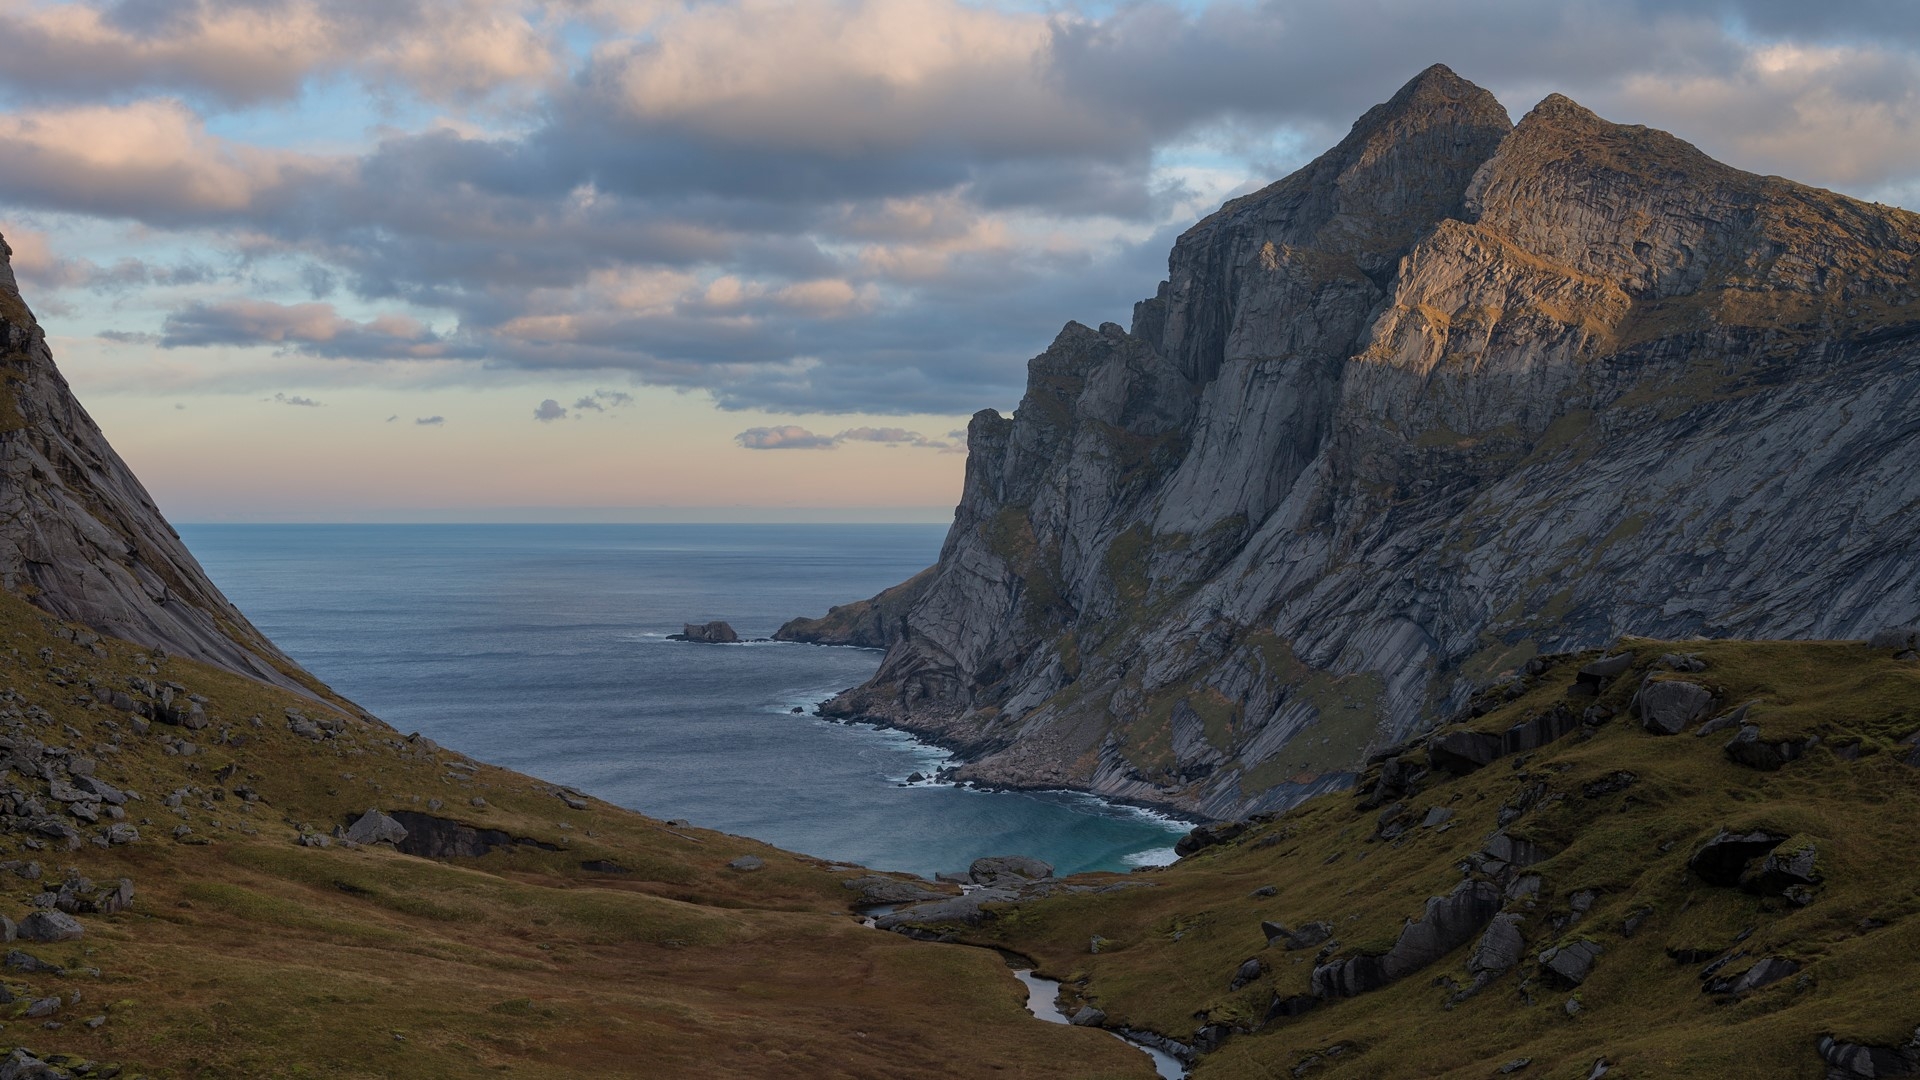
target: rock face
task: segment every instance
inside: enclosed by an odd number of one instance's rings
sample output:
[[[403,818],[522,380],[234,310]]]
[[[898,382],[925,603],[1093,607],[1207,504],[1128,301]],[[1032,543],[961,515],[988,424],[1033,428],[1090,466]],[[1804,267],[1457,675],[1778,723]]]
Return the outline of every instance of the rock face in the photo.
[[[935,575],[935,568],[931,568],[900,584],[871,599],[833,607],[820,619],[796,618],[782,625],[773,635],[774,640],[818,644],[885,649],[900,638],[907,613],[923,594]]]
[[[703,624],[683,624],[683,633],[668,636],[670,640],[677,640],[713,644],[728,644],[737,643],[741,640],[729,623],[722,621],[714,621]]]
[[[889,653],[875,677],[824,710],[899,725],[955,746],[973,759],[958,776],[1012,786],[1073,786],[1221,818],[1278,807],[1349,781],[1366,753],[1465,703],[1471,687],[1538,654],[1600,646],[1621,635],[1850,638],[1920,617],[1920,566],[1909,555],[1911,501],[1920,493],[1920,437],[1906,406],[1920,390],[1920,216],[1729,168],[1665,132],[1611,124],[1556,94],[1514,126],[1491,95],[1436,66],[1362,117],[1342,143],[1291,177],[1228,204],[1179,238],[1158,294],[1136,306],[1132,327],[1069,325],[1029,367],[1028,391],[1011,419],[988,410],[972,418],[965,488],[938,564],[872,635]]]
[[[55,365],[44,335],[18,291],[10,263],[11,249],[0,239],[0,462],[0,587],[23,596],[53,616],[87,625],[99,632],[195,659],[311,696],[319,684],[254,628],[209,580],[144,489],[74,397]]]

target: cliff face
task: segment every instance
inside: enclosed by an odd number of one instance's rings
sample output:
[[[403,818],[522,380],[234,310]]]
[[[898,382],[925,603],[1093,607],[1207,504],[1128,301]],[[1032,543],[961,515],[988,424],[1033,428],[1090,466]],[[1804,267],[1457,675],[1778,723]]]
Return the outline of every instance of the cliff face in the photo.
[[[1136,306],[1133,328],[1069,326],[1030,366],[1028,391],[1012,419],[984,411],[972,420],[966,486],[939,564],[897,621],[881,671],[828,710],[892,722],[962,747],[976,759],[962,775],[1013,785],[1069,785],[1221,817],[1281,806],[1347,781],[1367,751],[1406,736],[1424,713],[1457,709],[1470,687],[1542,654],[1602,644],[1620,635],[1847,639],[1920,616],[1920,279],[1920,216],[1725,167],[1664,132],[1612,124],[1555,95],[1513,127],[1491,95],[1437,66],[1361,119],[1343,143],[1293,176],[1224,207],[1179,238],[1157,296]]]
[[[23,596],[56,618],[85,624],[101,634],[159,648],[311,696],[320,685],[255,629],[208,579],[142,487],[74,397],[56,367],[41,330],[21,298],[10,264],[11,250],[0,239],[0,587]]]

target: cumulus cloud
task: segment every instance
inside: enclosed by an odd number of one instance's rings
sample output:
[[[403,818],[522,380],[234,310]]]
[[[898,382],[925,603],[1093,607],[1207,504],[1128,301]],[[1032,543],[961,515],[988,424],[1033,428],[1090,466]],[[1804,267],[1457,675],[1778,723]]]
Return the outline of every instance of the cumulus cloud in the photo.
[[[317,400],[308,397],[297,395],[289,395],[277,392],[269,399],[263,399],[287,405],[301,407],[321,407],[323,403]]]
[[[553,30],[538,26],[538,6],[510,0],[279,0],[273,3],[235,3],[216,0],[71,0],[52,6],[16,2],[0,6],[0,37],[9,42],[9,63],[0,70],[0,83],[19,96],[66,97],[162,90],[199,96],[233,106],[296,98],[308,80],[344,73],[378,86],[402,86],[433,101],[479,97],[518,83],[542,81],[555,73],[561,43]]]
[[[0,116],[0,199],[29,213],[100,218],[184,238],[208,257],[68,259],[16,242],[19,271],[61,304],[60,290],[178,290],[148,307],[173,311],[159,327],[122,327],[172,348],[206,345],[371,361],[432,360],[705,391],[723,408],[826,414],[957,414],[1016,401],[1029,357],[1068,319],[1121,321],[1161,276],[1171,239],[1224,198],[1297,167],[1435,59],[1494,90],[1516,114],[1556,89],[1617,120],[1665,127],[1738,164],[1882,198],[1920,197],[1920,25],[1898,4],[1804,6],[1780,0],[1567,0],[1379,0],[1362,6],[1271,0],[998,6],[961,0],[719,0],[625,4],[606,0],[273,0],[82,0],[56,5],[0,0],[10,59],[0,83],[17,107]],[[301,95],[345,85],[394,104],[363,141],[335,137],[302,150],[247,137],[249,109],[273,101],[303,117]],[[593,393],[557,410],[576,418],[623,404]],[[799,431],[803,440],[872,441]]]
[[[549,398],[542,401],[534,410],[533,418],[541,422],[550,422],[566,418],[568,414],[568,410],[553,399]]]
[[[340,316],[332,304],[313,302],[288,305],[267,301],[236,299],[213,302],[197,302],[166,316],[159,344],[164,348],[271,345],[319,357],[369,359],[433,359],[462,355],[467,351],[453,345],[418,320],[405,315],[382,315],[363,323]]]

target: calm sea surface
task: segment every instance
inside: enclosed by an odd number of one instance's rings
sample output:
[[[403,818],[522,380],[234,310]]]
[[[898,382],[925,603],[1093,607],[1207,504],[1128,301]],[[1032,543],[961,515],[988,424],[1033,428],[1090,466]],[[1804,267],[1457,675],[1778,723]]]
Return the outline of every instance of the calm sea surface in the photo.
[[[426,526],[186,525],[179,531],[218,585],[264,632],[317,675],[403,732],[416,731],[480,759],[574,787],[645,813],[754,837],[817,856],[930,875],[987,855],[1026,854],[1046,859],[1064,873],[1170,861],[1180,824],[1076,794],[994,793],[903,781],[915,771],[930,773],[946,756],[897,732],[839,725],[792,712],[863,681],[878,667],[879,652],[778,643],[710,647],[665,640],[685,622],[725,619],[744,637],[769,636],[784,620],[873,594],[935,562],[944,526],[699,525]]]

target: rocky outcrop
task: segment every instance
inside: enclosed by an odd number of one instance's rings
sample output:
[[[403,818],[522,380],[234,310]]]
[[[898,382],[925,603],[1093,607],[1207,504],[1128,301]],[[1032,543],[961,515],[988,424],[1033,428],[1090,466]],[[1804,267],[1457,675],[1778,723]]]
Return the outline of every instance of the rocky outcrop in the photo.
[[[683,623],[683,631],[679,634],[668,635],[669,640],[683,641],[712,644],[732,644],[741,642],[738,633],[726,622],[717,620],[702,624]]]
[[[320,684],[268,641],[212,584],[150,497],[77,401],[56,366],[44,335],[19,292],[10,263],[11,249],[0,239],[0,585],[58,618],[87,625],[97,632],[208,663],[312,697]]]
[[[1514,126],[1488,93],[1436,66],[1363,117],[1340,144],[1293,176],[1227,205],[1179,238],[1159,292],[1136,307],[1132,327],[1070,325],[1029,366],[1028,390],[1011,419],[988,410],[972,418],[965,486],[939,562],[887,630],[888,655],[874,679],[823,710],[902,726],[954,746],[971,759],[958,777],[1011,786],[1074,786],[1223,819],[1279,806],[1349,782],[1365,755],[1464,705],[1473,686],[1536,655],[1601,646],[1623,635],[1850,638],[1920,617],[1920,564],[1911,558],[1912,506],[1920,493],[1920,436],[1907,405],[1920,391],[1920,216],[1720,165],[1668,133],[1612,124],[1555,95]]]
[[[900,639],[907,613],[920,598],[934,578],[936,568],[929,568],[905,582],[884,591],[872,599],[831,607],[826,616],[818,619],[795,618],[782,625],[773,635],[773,640],[816,644],[886,649]]]

